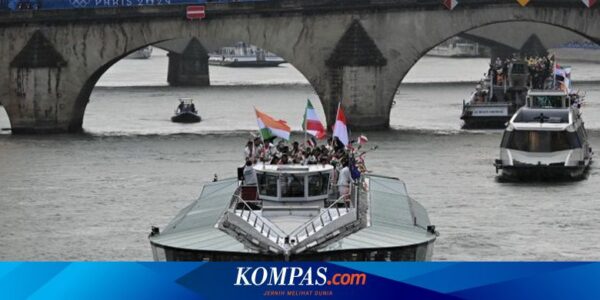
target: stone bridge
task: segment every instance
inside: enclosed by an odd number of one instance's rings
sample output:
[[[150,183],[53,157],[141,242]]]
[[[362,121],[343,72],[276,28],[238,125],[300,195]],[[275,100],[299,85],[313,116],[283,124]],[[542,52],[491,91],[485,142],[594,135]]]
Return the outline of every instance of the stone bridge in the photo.
[[[86,106],[95,84],[105,71],[128,54],[145,46],[178,39],[196,39],[205,50],[210,51],[242,40],[278,54],[297,68],[308,80],[320,98],[329,124],[333,124],[338,101],[342,101],[351,128],[380,129],[388,127],[393,98],[402,80],[414,64],[432,48],[451,37],[487,25],[506,22],[523,21],[554,25],[571,31],[596,42],[600,41],[600,8],[587,9],[580,1],[536,0],[523,9],[514,1],[476,1],[462,0],[456,10],[448,11],[438,1],[364,0],[279,0],[266,2],[207,5],[207,19],[193,22],[185,19],[185,6],[122,8],[87,10],[36,11],[0,14],[0,99],[9,116],[13,133],[77,132],[81,130]],[[414,113],[424,113],[421,108]]]

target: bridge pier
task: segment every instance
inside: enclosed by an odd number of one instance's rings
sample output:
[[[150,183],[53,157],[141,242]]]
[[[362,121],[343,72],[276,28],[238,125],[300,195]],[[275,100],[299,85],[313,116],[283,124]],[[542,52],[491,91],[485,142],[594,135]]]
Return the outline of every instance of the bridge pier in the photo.
[[[80,131],[85,107],[77,107],[75,99],[79,97],[78,93],[82,90],[82,85],[78,85],[77,72],[71,72],[70,67],[62,56],[44,36],[40,31],[36,31],[26,45],[15,57],[10,64],[8,79],[8,87],[7,98],[2,101],[10,120],[12,133],[16,134],[27,133],[63,133]]]
[[[210,85],[209,69],[208,60],[209,56],[206,50],[197,39],[191,39],[190,41],[182,53],[178,53],[174,51],[170,51],[168,54],[169,59],[168,76],[167,81],[172,86],[192,86],[201,87]]]
[[[326,62],[328,70],[327,86],[323,104],[328,126],[335,124],[338,103],[342,103],[349,127],[356,130],[361,129],[367,130],[384,129],[389,127],[391,105],[395,91],[393,83],[387,82],[389,77],[385,74],[387,61],[372,39],[358,21],[354,21],[338,42],[332,54]]]
[[[353,130],[370,130],[385,129],[389,128],[391,104],[395,93],[386,90],[386,79],[381,69],[377,67],[344,67],[346,68],[335,70],[330,70],[329,92],[322,101],[324,110],[329,128],[335,123],[338,104],[341,103],[346,117],[348,126]],[[393,86],[389,83],[389,87]]]

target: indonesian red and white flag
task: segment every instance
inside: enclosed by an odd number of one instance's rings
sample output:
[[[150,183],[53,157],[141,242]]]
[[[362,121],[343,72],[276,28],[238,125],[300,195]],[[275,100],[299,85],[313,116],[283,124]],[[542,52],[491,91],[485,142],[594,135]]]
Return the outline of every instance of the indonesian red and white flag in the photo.
[[[449,10],[452,10],[458,5],[458,1],[456,0],[443,0],[442,2],[445,7]]]
[[[340,103],[338,106],[337,114],[336,117],[336,121],[334,125],[333,134],[333,138],[337,137],[344,145],[349,145],[348,131],[346,119],[342,108]]]
[[[364,135],[360,135],[358,139],[358,143],[359,145],[363,145],[367,143],[368,142],[368,138]]]
[[[583,3],[589,8],[590,8],[596,4],[597,2],[597,0],[582,0]]]
[[[303,123],[302,128],[309,134],[319,139],[322,139],[326,137],[326,130],[324,126],[321,122],[310,100],[307,100],[307,105],[305,111]]]

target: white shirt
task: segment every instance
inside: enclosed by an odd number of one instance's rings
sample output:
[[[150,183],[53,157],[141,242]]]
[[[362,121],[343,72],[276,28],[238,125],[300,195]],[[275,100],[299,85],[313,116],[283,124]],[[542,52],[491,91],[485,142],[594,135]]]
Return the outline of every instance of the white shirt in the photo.
[[[352,181],[351,173],[349,169],[349,167],[344,167],[340,172],[337,184],[338,184],[339,188],[344,187],[348,188],[350,184]]]
[[[251,166],[245,166],[243,172],[244,180],[244,184],[247,185],[256,185],[257,183],[257,176],[255,171],[253,167]]]

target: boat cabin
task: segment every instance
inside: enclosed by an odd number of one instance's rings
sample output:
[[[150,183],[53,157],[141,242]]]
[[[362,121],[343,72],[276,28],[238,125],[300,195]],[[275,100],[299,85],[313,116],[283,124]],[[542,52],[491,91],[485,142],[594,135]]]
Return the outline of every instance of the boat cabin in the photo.
[[[571,100],[569,96],[566,92],[553,90],[530,90],[527,96],[526,106],[530,108],[553,109],[567,108],[571,107]]]
[[[254,166],[257,177],[259,198],[265,202],[282,203],[280,204],[291,203],[301,204],[303,203],[322,202],[328,198],[330,193],[330,181],[333,177],[333,166],[329,165],[261,165]]]
[[[240,197],[243,201],[255,204],[257,209],[264,212],[271,211],[285,211],[291,215],[302,214],[312,214],[329,205],[331,201],[337,201],[332,182],[334,178],[334,167],[330,165],[273,165],[257,164],[251,168],[256,176],[256,180],[249,180],[253,184],[248,184],[244,177],[253,176],[242,170],[238,171],[239,178],[244,183],[240,187]]]

